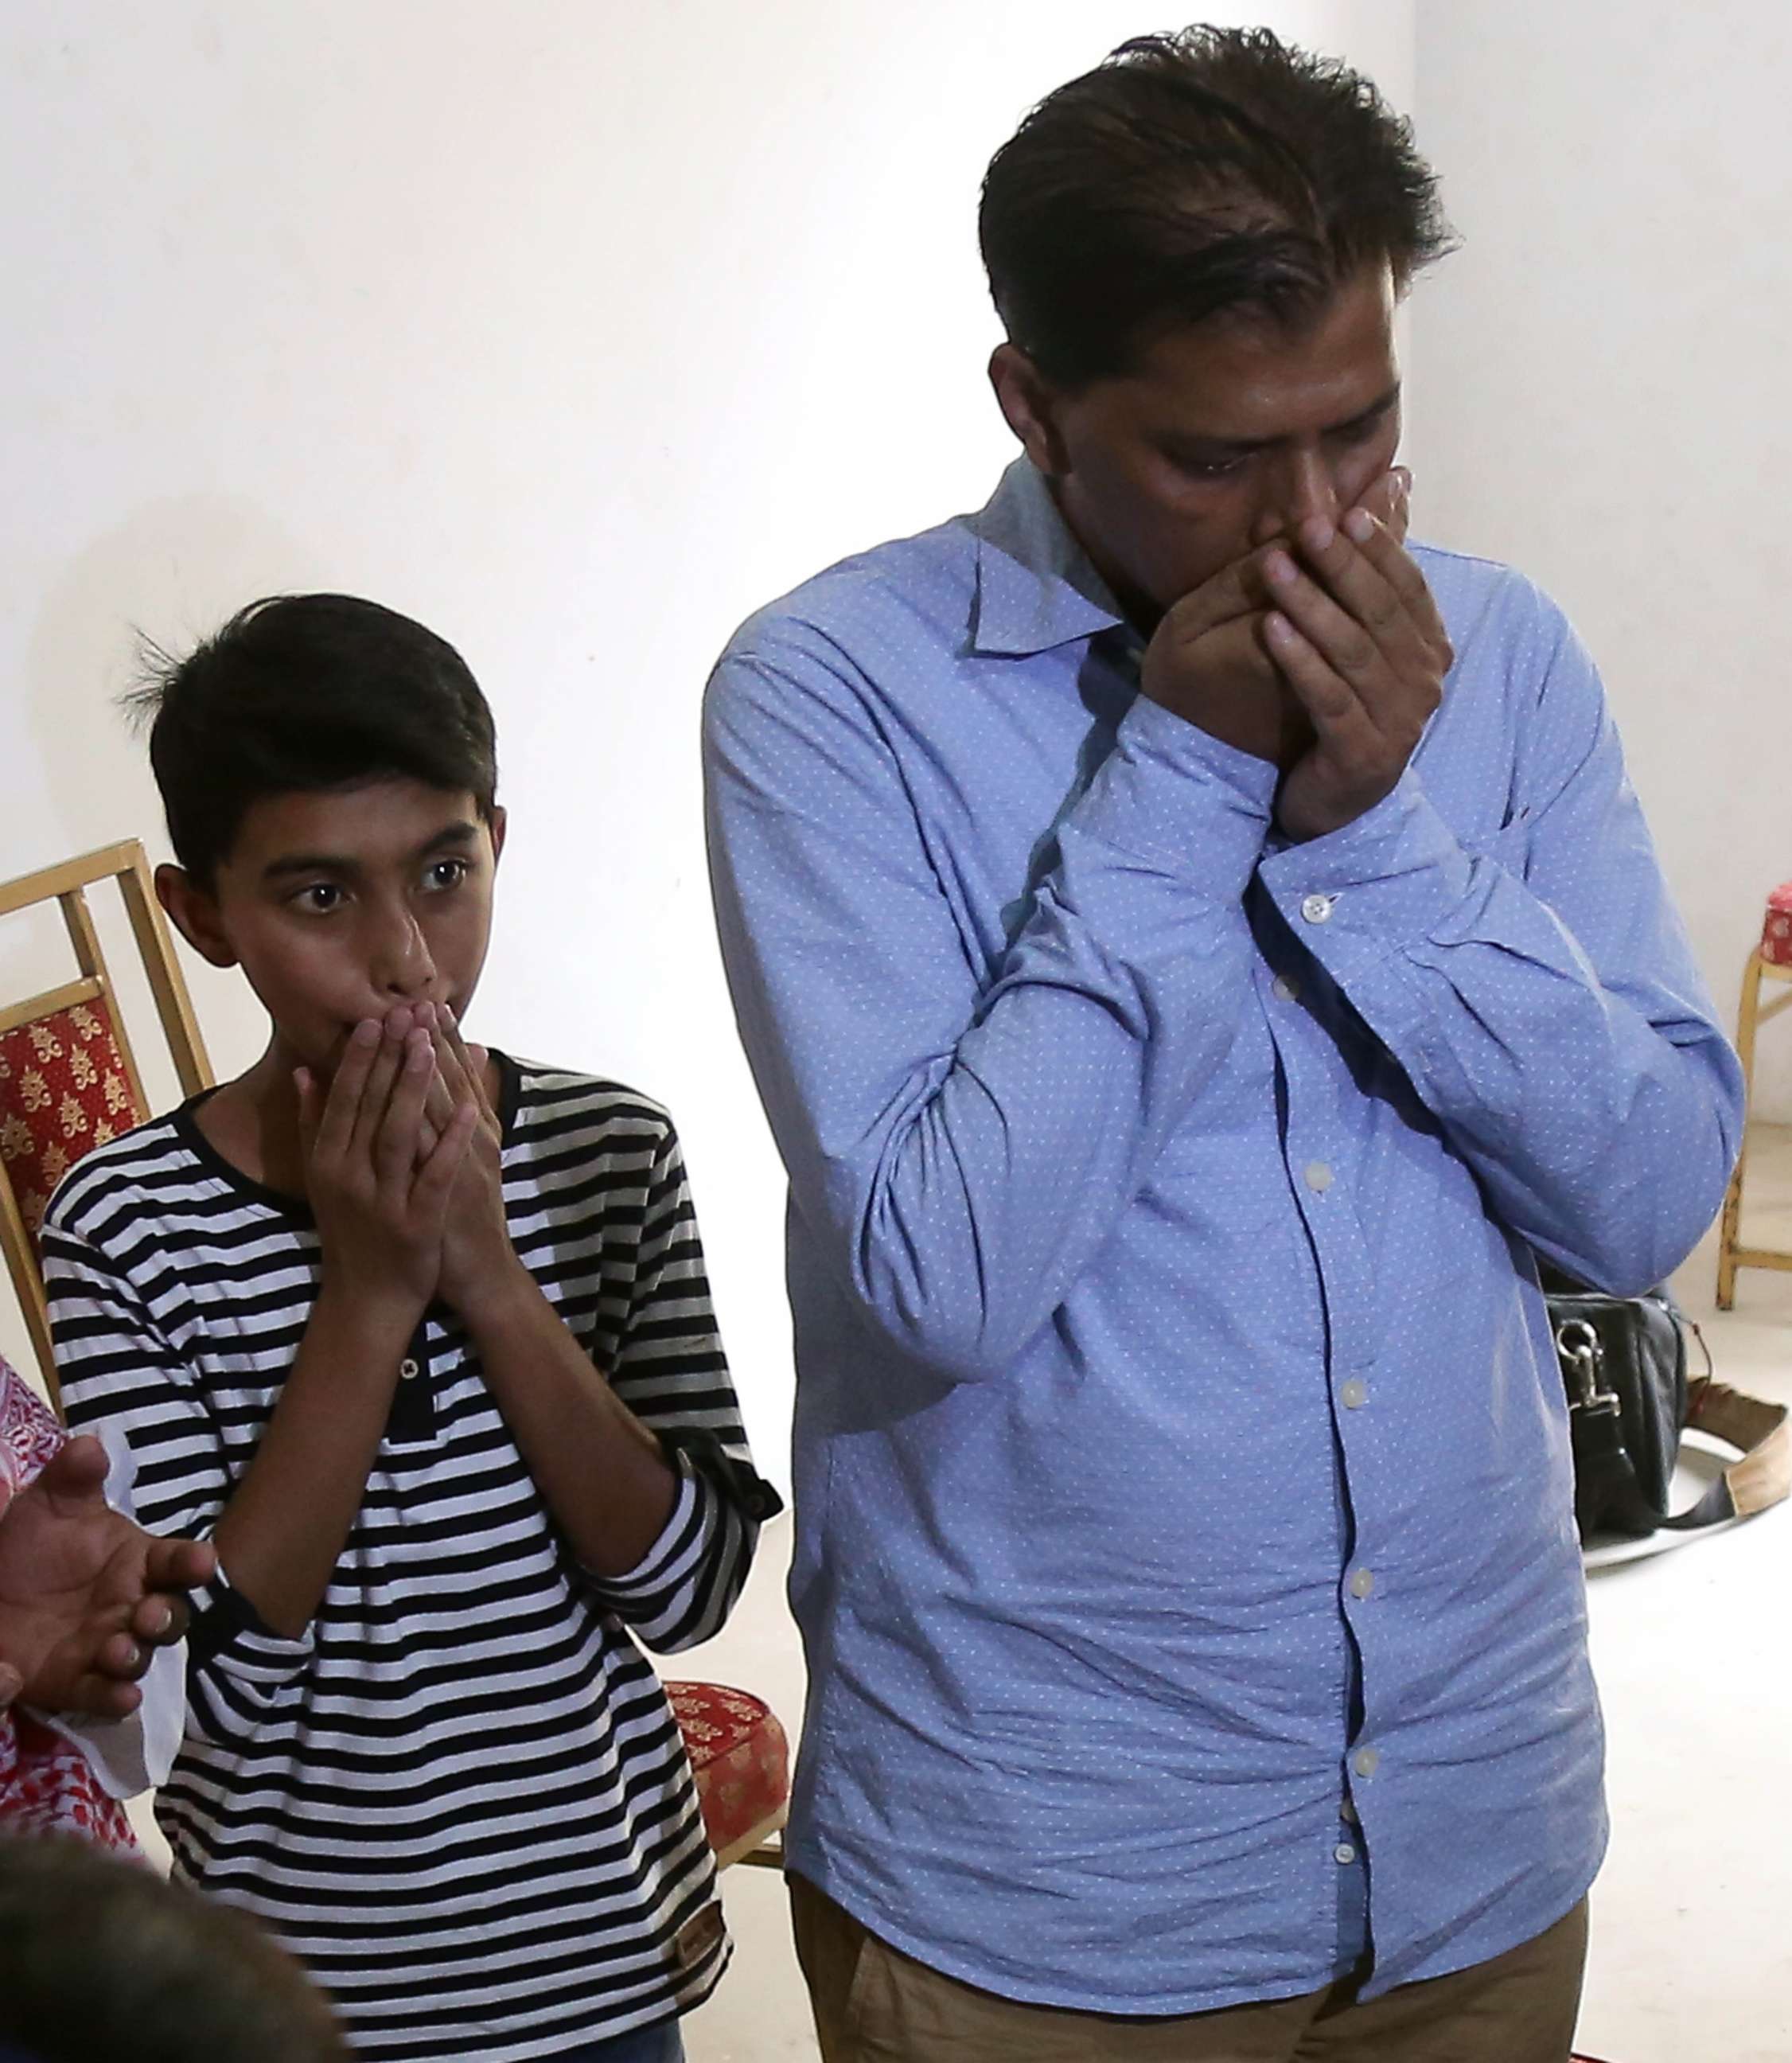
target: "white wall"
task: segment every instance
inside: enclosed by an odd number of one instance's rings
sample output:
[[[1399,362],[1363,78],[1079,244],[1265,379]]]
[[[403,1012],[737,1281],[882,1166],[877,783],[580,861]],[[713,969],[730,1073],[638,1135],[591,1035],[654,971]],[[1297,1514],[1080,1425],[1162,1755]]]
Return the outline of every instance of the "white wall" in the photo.
[[[668,1101],[685,1132],[728,1336],[757,1444],[773,1474],[785,1474],[789,1391],[777,1172],[735,1042],[712,939],[700,837],[695,719],[707,666],[745,613],[844,552],[980,503],[1010,449],[981,374],[995,333],[975,260],[974,194],[986,160],[1031,101],[1144,26],[1137,0],[69,0],[0,17],[0,271],[9,293],[0,430],[0,878],[132,832],[162,847],[154,798],[135,746],[107,707],[128,670],[131,625],[177,643],[263,591],[330,585],[417,613],[461,646],[496,705],[512,824],[493,959],[473,1028],[517,1050],[612,1072]],[[1263,7],[1257,18],[1361,62],[1404,103],[1412,72],[1411,5],[1341,0]],[[257,1049],[255,1013],[235,980],[195,971],[214,1058],[235,1070]],[[0,1349],[24,1357],[16,1314],[0,1308]],[[0,976],[41,951],[37,938],[0,951]]]
[[[1454,0],[1416,11],[1420,131],[1466,244],[1413,297],[1415,524],[1425,535],[1517,562],[1563,603],[1601,663],[1666,868],[1722,1010],[1732,1018],[1742,964],[1758,936],[1766,890],[1792,875],[1792,789],[1786,778],[1790,646],[1781,610],[1792,567],[1786,489],[1792,476],[1792,416],[1786,402],[1787,336],[1791,328],[1792,12],[1778,0],[1691,10],[1658,0]],[[1792,1116],[1792,1042],[1772,1027],[1763,1036],[1766,1110]]]

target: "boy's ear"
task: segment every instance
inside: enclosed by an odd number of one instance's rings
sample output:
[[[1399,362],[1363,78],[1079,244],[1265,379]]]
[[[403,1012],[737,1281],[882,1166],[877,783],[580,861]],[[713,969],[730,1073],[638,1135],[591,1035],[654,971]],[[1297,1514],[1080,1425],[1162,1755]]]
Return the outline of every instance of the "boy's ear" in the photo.
[[[183,867],[164,863],[156,867],[154,880],[156,894],[163,910],[188,943],[211,964],[222,968],[235,965],[239,959],[224,933],[215,895],[200,887]]]
[[[505,838],[508,819],[507,812],[502,806],[493,805],[488,826],[492,843],[494,867],[501,856]]]

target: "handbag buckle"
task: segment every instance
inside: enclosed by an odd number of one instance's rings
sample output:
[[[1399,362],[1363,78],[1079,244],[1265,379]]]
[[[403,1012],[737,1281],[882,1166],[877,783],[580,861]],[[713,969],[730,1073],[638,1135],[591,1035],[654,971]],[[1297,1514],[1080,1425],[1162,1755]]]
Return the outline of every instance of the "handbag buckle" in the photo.
[[[1582,1319],[1569,1319],[1556,1328],[1555,1342],[1569,1390],[1571,1410],[1603,1414],[1617,1414],[1621,1408],[1617,1393],[1603,1384],[1604,1351],[1597,1332],[1591,1324]]]

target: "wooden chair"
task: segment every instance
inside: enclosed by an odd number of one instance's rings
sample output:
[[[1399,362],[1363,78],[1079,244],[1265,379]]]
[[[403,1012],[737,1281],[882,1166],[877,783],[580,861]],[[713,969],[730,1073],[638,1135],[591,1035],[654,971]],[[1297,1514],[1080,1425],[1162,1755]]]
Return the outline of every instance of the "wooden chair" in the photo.
[[[1765,983],[1792,984],[1792,882],[1775,889],[1769,899],[1762,940],[1745,967],[1738,1015],[1737,1048],[1752,1106],[1756,1039],[1758,1027],[1792,1006],[1792,987],[1764,1005],[1762,998]],[[1722,1214],[1716,1301],[1720,1309],[1734,1308],[1736,1273],[1741,1267],[1792,1271],[1792,1253],[1746,1246],[1742,1243],[1741,1225],[1746,1152],[1746,1128],[1743,1145],[1731,1178]]]
[[[59,906],[78,978],[0,1007],[0,1245],[50,1398],[60,1410],[58,1392],[35,1241],[43,1212],[56,1182],[80,1155],[152,1116],[88,903],[86,891],[97,884],[115,882],[122,898],[183,1092],[191,1096],[211,1085],[213,1077],[140,843],[131,839],[0,885],[0,919],[53,901]]]
[[[81,1155],[152,1116],[85,894],[95,883],[117,883],[183,1093],[190,1096],[211,1085],[213,1076],[140,843],[131,839],[0,885],[0,919],[53,900],[58,904],[78,978],[0,1008],[0,1245],[51,1401],[61,1407],[35,1237],[54,1184]],[[692,1763],[706,1830],[721,1868],[738,1860],[777,1867],[789,1793],[788,1745],[781,1726],[762,1701],[728,1686],[680,1680],[665,1686]]]

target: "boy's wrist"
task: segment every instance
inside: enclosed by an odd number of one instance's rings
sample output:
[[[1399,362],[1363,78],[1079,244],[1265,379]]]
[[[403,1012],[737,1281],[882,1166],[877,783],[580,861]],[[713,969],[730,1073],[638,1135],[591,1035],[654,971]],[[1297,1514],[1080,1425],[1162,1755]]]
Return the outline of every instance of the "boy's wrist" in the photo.
[[[394,1367],[423,1319],[429,1301],[407,1286],[392,1283],[354,1283],[333,1276],[326,1266],[312,1317],[313,1325],[322,1323],[357,1347],[376,1353],[393,1347]]]
[[[532,1317],[544,1301],[540,1286],[512,1249],[508,1249],[503,1259],[476,1277],[446,1290],[448,1298],[476,1339]]]

